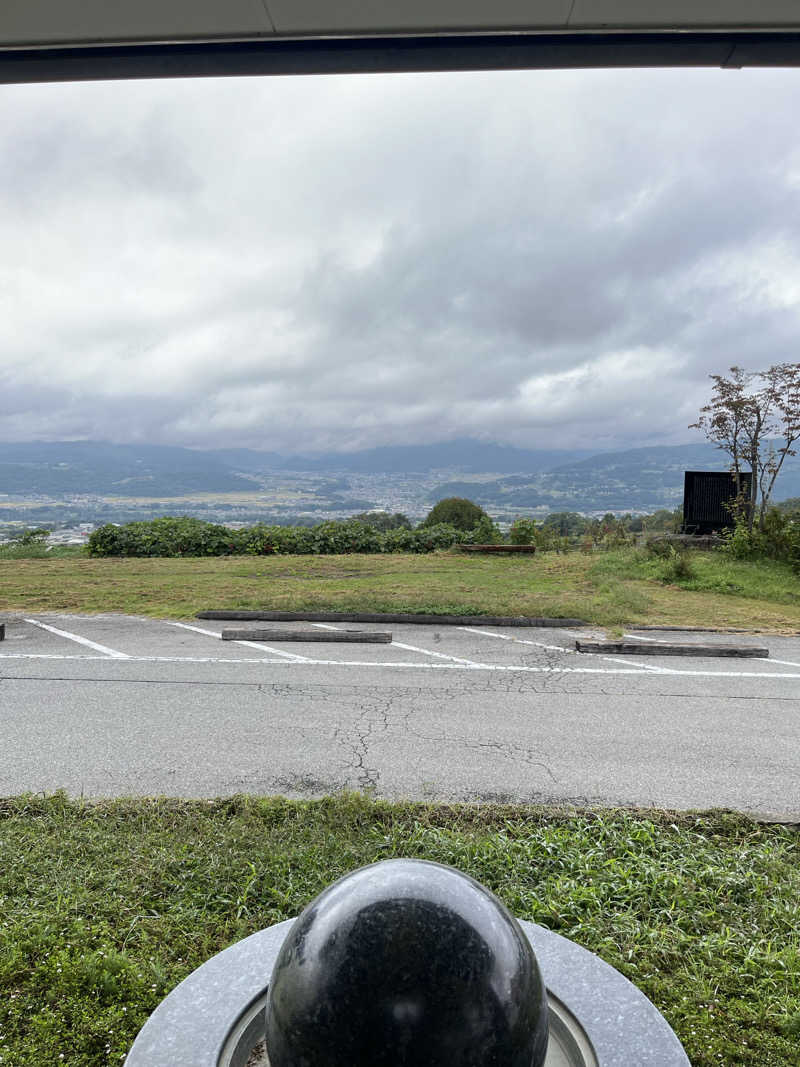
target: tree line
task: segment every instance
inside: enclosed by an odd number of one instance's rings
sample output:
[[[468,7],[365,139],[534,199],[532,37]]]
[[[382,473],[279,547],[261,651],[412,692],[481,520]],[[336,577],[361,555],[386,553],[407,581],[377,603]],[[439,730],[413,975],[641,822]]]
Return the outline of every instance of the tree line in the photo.
[[[90,535],[87,545],[90,556],[154,557],[295,554],[391,553],[396,552],[426,553],[463,544],[492,544],[535,545],[539,551],[566,551],[573,547],[616,546],[631,542],[635,533],[673,529],[679,520],[676,512],[665,511],[642,517],[605,515],[602,519],[590,519],[573,512],[554,513],[541,521],[519,517],[505,535],[491,517],[474,502],[461,498],[449,498],[437,503],[425,519],[415,527],[402,513],[376,512],[361,513],[344,520],[323,522],[311,527],[258,524],[235,529],[190,517],[167,517],[118,525],[105,523]],[[36,531],[41,538],[47,531]]]

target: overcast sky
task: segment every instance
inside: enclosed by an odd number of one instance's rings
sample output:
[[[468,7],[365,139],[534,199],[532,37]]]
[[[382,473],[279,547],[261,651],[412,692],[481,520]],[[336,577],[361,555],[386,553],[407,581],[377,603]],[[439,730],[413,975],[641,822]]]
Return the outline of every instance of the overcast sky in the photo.
[[[470,436],[527,447],[610,448],[693,440],[687,426],[708,394],[708,375],[737,363],[753,370],[800,357],[800,71],[677,70],[235,79],[0,87],[0,440],[91,438],[207,447],[244,446],[285,451],[339,450]]]

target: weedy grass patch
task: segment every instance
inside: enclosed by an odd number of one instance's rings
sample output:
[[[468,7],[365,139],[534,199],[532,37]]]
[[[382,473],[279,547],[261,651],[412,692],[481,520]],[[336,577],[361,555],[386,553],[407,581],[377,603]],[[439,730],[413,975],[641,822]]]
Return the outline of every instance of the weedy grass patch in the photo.
[[[695,1067],[795,1067],[800,1033],[800,850],[795,832],[725,813],[689,814],[613,811],[557,811],[518,806],[392,804],[349,794],[313,801],[244,797],[208,801],[130,800],[96,803],[27,796],[0,801],[0,1063],[5,1067],[98,1067],[122,1062],[139,1028],[165,994],[210,955],[261,928],[294,915],[332,880],[362,864],[394,856],[413,856],[455,865],[490,887],[514,913],[558,932],[598,953],[643,989],[673,1025]]]
[[[665,558],[651,557],[641,550],[630,547],[596,554],[586,576],[591,583],[623,602],[620,618],[608,622],[622,624],[640,623],[795,631],[800,630],[800,577],[789,563],[773,560],[735,560],[720,552],[689,550]]]

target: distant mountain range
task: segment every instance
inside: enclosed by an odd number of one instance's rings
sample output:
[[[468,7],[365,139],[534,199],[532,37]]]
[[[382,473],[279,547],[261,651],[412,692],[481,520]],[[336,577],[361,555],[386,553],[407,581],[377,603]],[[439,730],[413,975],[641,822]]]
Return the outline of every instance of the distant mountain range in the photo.
[[[457,480],[439,484],[428,494],[431,502],[450,495],[467,495],[488,509],[518,509],[522,508],[560,510],[652,511],[662,507],[674,508],[682,504],[685,470],[726,470],[730,466],[727,455],[712,445],[701,442],[689,445],[648,447],[599,454],[565,463],[533,475],[522,474],[483,482],[479,484]],[[775,500],[800,496],[800,459],[788,456],[776,485]]]
[[[0,493],[12,494],[71,495],[91,494],[136,497],[172,496],[198,492],[241,492],[256,488],[250,475],[292,471],[370,474],[401,474],[439,470],[457,470],[467,473],[545,472],[562,463],[579,460],[592,454],[588,451],[531,451],[465,440],[422,446],[384,447],[350,453],[332,453],[321,456],[284,455],[245,449],[197,450],[171,446],[93,442],[44,442],[0,444]]]
[[[196,450],[171,446],[94,442],[0,443],[0,493],[13,498],[135,497],[156,499],[202,493],[213,494],[253,492],[276,485],[289,489],[306,477],[303,490],[322,511],[347,504],[390,506],[393,485],[402,485],[410,514],[417,499],[421,514],[436,500],[449,495],[465,495],[491,510],[512,513],[527,509],[598,511],[643,510],[678,506],[682,499],[684,470],[727,469],[727,456],[708,443],[642,448],[595,454],[588,451],[524,450],[466,439],[429,445],[384,447],[349,453],[331,453],[316,457],[290,456],[244,449]],[[800,460],[790,457],[777,484],[776,500],[800,495]]]
[[[431,444],[432,445],[386,446],[346,454],[340,453],[309,459],[301,457],[285,457],[282,470],[332,470],[366,474],[373,473],[409,473],[436,470],[459,469],[466,473],[497,473],[538,472],[551,470],[560,464],[576,462],[594,455],[591,450],[527,450],[467,439]]]

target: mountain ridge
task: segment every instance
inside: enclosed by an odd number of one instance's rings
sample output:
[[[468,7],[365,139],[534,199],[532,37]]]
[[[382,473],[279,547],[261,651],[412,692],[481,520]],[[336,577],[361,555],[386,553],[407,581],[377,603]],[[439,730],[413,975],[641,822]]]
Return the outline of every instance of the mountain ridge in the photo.
[[[465,439],[428,445],[386,446],[349,453],[328,453],[321,456],[291,455],[247,449],[193,449],[177,446],[136,443],[116,444],[102,441],[30,442],[0,443],[0,492],[8,494],[23,492],[38,494],[59,493],[135,496],[154,496],[202,491],[217,492],[247,490],[247,475],[274,472],[348,472],[356,474],[402,474],[443,469],[461,470],[465,473],[510,473],[548,470],[562,462],[588,457],[588,450],[526,450]]]
[[[594,454],[585,450],[524,450],[468,438],[428,445],[388,446],[351,453],[330,453],[314,457],[244,449],[200,449],[140,443],[114,444],[92,441],[0,443],[0,495],[19,499],[95,497],[102,498],[180,499],[195,494],[261,494],[255,505],[262,512],[308,509],[308,514],[371,505],[421,515],[436,500],[448,495],[468,496],[488,509],[511,514],[530,510],[645,511],[678,506],[682,499],[684,469],[721,470],[730,466],[726,454],[707,441],[675,445],[654,445]],[[790,456],[776,486],[775,500],[800,495],[800,460]]]

